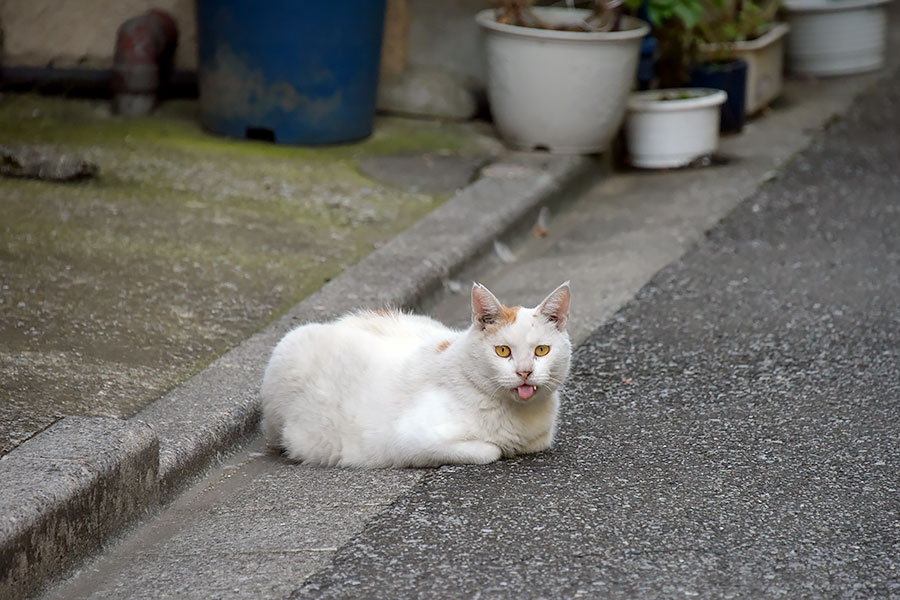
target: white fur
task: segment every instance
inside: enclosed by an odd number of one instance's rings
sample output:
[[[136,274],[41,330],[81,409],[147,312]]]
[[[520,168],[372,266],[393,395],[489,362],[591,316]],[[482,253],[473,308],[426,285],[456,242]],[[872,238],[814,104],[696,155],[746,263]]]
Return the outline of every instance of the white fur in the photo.
[[[420,467],[454,463],[486,464],[502,457],[548,449],[553,440],[561,386],[568,373],[571,348],[565,325],[568,312],[569,287],[564,283],[536,309],[519,309],[512,324],[498,321],[503,308],[485,287],[473,287],[473,326],[457,332],[427,317],[384,311],[355,313],[332,323],[304,325],[287,334],[276,347],[267,368],[262,387],[263,428],[269,445],[282,449],[292,459],[313,464],[365,467]],[[521,400],[514,389],[524,381],[515,371],[533,371],[526,381],[538,388],[529,400]],[[509,358],[499,358],[494,349],[501,344],[513,350]],[[536,357],[533,349],[541,344],[550,346],[549,354]]]

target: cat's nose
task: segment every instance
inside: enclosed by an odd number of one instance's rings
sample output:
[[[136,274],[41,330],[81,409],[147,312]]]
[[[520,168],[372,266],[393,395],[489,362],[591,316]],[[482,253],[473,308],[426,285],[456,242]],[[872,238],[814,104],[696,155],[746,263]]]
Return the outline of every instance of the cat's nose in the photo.
[[[517,375],[519,375],[524,380],[522,381],[527,380],[528,376],[533,372],[529,370],[530,371],[517,371]]]

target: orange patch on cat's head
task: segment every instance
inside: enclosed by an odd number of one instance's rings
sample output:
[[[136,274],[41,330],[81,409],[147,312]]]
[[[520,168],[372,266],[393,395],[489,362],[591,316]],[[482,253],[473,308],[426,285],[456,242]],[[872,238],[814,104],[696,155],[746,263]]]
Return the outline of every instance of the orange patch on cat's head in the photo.
[[[504,314],[501,320],[502,324],[506,325],[511,324],[515,322],[519,311],[522,307],[520,306],[511,307],[511,308],[504,305],[501,305]]]
[[[485,331],[488,333],[493,333],[506,326],[515,323],[519,311],[522,307],[521,306],[509,307],[502,304],[500,306],[502,313],[498,315],[497,319],[485,327]]]
[[[439,353],[442,352],[447,349],[450,345],[451,342],[448,340],[446,340],[437,345],[436,351]]]

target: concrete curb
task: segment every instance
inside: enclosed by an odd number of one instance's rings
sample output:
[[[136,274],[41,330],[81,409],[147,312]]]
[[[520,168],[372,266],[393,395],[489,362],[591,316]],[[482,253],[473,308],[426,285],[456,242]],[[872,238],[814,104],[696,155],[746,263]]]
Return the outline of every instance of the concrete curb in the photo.
[[[257,391],[271,350],[286,332],[304,322],[330,319],[355,308],[390,305],[409,308],[427,307],[450,279],[492,252],[493,241],[528,233],[541,207],[560,205],[601,168],[594,159],[578,156],[569,157],[515,155],[487,167],[480,178],[436,210],[336,278],[281,317],[129,420],[67,417],[0,460],[0,567],[0,596],[13,598],[32,593],[99,547],[108,538],[146,511],[157,508],[222,455],[256,431],[259,415]]]
[[[216,456],[255,431],[259,419],[258,388],[271,351],[285,333],[304,322],[328,320],[355,308],[388,306],[419,308],[442,289],[444,282],[490,251],[494,241],[510,233],[531,227],[541,207],[564,201],[563,194],[583,182],[600,167],[593,159],[579,156],[559,157],[520,155],[511,161],[495,163],[485,168],[481,177],[436,210],[324,286],[272,324],[211,364],[208,368],[134,417],[152,425],[160,440],[160,489],[164,502],[191,478],[204,470]]]
[[[14,598],[33,593],[48,579],[75,564],[80,557],[99,549],[104,539],[158,503],[158,441],[150,426],[141,422],[99,417],[66,417],[0,459],[0,598]]]

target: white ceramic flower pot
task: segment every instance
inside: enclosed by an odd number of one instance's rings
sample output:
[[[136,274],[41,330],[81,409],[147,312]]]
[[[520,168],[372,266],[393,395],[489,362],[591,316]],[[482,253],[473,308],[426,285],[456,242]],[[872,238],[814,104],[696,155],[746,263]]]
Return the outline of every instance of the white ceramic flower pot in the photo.
[[[736,58],[744,60],[747,64],[747,83],[745,101],[745,110],[747,114],[754,114],[764,108],[781,94],[783,86],[783,71],[785,47],[785,38],[790,28],[786,23],[773,23],[766,30],[764,34],[754,40],[724,44],[706,44],[700,49],[708,54],[727,48]]]
[[[884,63],[887,26],[886,6],[889,0],[785,0],[783,5],[791,31],[788,40],[787,54],[789,70],[794,74],[816,76],[842,75],[870,71],[882,67]]]
[[[725,91],[703,88],[674,88],[633,93],[629,99],[625,126],[626,140],[632,166],[653,169],[682,167],[703,156],[713,154],[718,147],[720,108],[727,98]]]
[[[638,19],[623,17],[625,31],[611,32],[578,32],[528,28],[497,23],[492,8],[478,12],[475,19],[484,31],[488,95],[495,124],[500,135],[509,146],[525,150],[543,149],[555,153],[591,153],[604,150],[622,123],[628,96],[636,76],[641,40],[650,28]],[[574,23],[588,16],[590,11],[564,8],[533,8],[542,20],[555,24]]]

